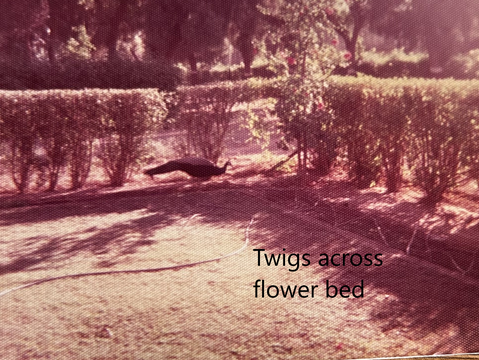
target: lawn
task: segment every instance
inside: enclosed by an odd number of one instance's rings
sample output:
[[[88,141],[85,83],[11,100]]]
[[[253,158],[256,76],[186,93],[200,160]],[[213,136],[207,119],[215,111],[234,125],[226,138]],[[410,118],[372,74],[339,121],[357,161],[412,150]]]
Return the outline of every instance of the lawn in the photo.
[[[235,182],[218,180],[207,183],[193,183],[187,180],[123,192],[95,191],[38,199],[22,206],[2,209],[0,217],[0,291],[39,279],[82,273],[167,267],[216,258],[238,250],[248,241],[247,248],[239,254],[220,260],[172,270],[96,275],[55,280],[11,292],[1,297],[2,326],[0,330],[0,349],[4,359],[180,359],[188,358],[211,359],[335,359],[474,352],[479,349],[477,333],[479,288],[477,282],[390,248],[386,245],[331,225],[304,211],[293,197],[287,207],[290,189],[272,197],[282,201],[272,201],[267,188],[239,187]],[[254,283],[262,278],[266,285],[319,285],[314,297],[255,297]],[[320,254],[381,254],[382,266],[319,266]],[[338,286],[364,284],[363,298],[326,297],[325,281]],[[258,252],[253,249],[266,249],[260,255],[285,254],[285,263],[258,266]],[[291,271],[295,257],[289,254],[309,254],[310,264]]]

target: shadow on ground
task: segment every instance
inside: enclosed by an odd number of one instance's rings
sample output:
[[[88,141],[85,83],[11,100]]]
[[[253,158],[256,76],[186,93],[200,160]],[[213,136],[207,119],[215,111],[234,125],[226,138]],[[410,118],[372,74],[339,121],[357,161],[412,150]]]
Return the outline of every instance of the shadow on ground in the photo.
[[[63,225],[70,218],[95,215],[104,216],[142,211],[143,216],[110,226],[100,230],[93,228],[81,234],[81,241],[74,232],[64,236],[50,236],[46,234],[32,234],[21,243],[13,244],[8,256],[8,262],[0,266],[0,274],[62,266],[62,262],[80,254],[110,254],[108,266],[116,264],[117,260],[126,254],[132,254],[155,243],[152,233],[182,218],[187,219],[199,213],[203,222],[227,226],[232,222],[243,222],[246,227],[252,216],[257,216],[251,236],[254,248],[264,248],[269,253],[286,249],[287,253],[311,254],[310,273],[322,283],[326,278],[335,283],[355,285],[362,279],[365,285],[365,297],[361,299],[350,299],[348,306],[353,311],[356,306],[368,307],[369,322],[374,322],[386,336],[394,332],[405,334],[412,339],[421,339],[432,334],[440,334],[443,341],[433,345],[432,352],[479,352],[479,339],[476,334],[479,323],[479,285],[473,281],[466,281],[432,265],[390,248],[386,244],[345,232],[326,224],[313,213],[307,213],[296,201],[296,191],[268,195],[273,198],[281,197],[279,202],[273,204],[263,192],[251,189],[240,190],[230,185],[205,184],[192,187],[161,187],[145,190],[91,197],[77,197],[62,202],[2,210],[0,225],[5,228],[23,224],[34,225],[43,222],[61,221]],[[316,263],[322,253],[331,255],[336,253],[383,254],[384,263],[380,266],[357,266],[321,267]]]

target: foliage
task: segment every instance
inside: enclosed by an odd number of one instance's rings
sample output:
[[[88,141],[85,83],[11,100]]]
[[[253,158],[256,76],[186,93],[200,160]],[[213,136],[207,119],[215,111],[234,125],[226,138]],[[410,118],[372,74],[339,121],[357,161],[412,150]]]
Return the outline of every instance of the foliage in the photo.
[[[216,163],[224,150],[224,142],[232,117],[232,108],[237,102],[241,100],[242,92],[242,87],[227,81],[223,83],[207,86],[184,87],[179,90],[179,111],[176,124],[183,132],[183,137],[178,141],[177,145],[179,153],[183,156],[197,155],[210,160]]]
[[[274,105],[276,102],[276,100],[272,98],[267,98],[263,103],[263,108],[259,109],[251,109],[248,104],[247,110],[247,114],[245,118],[245,123],[241,126],[250,132],[250,136],[246,142],[255,142],[261,146],[263,152],[267,152],[267,149],[270,143],[271,138],[271,134],[278,130],[273,128],[274,124],[270,121],[267,112],[270,112],[269,105]]]
[[[312,165],[314,170],[324,175],[328,173],[333,163],[335,157],[336,139],[336,134],[332,131],[333,127],[332,117],[330,112],[324,108],[322,97],[323,87],[323,83],[314,81],[306,83],[303,78],[295,77],[291,77],[285,81],[281,88],[282,92],[276,104],[275,110],[280,120],[280,128],[284,134],[283,141],[283,147],[288,148],[290,143],[296,143],[296,150],[298,154],[298,172],[303,172],[307,170],[308,165]]]
[[[171,0],[162,2],[156,1],[146,1],[145,6],[145,42],[150,54],[155,58],[162,58],[173,59],[177,61],[189,61],[190,55],[199,56],[199,60],[208,62],[218,55],[223,46],[223,41],[226,36],[227,26],[225,19],[215,12],[211,2],[185,1],[177,1]]]
[[[413,182],[425,191],[424,201],[433,204],[440,201],[446,191],[456,185],[460,179],[477,179],[479,128],[477,118],[479,111],[476,90],[477,82],[471,81],[400,79],[347,78],[333,77],[324,95],[327,106],[332,108],[335,118],[336,128],[344,145],[351,177],[361,187],[374,185],[384,173],[386,185],[389,191],[397,191],[402,181],[402,173],[405,159],[410,168]]]
[[[71,28],[77,34],[76,38],[73,37],[68,40],[66,44],[66,49],[71,57],[81,60],[87,60],[91,58],[91,53],[95,50],[95,46],[91,42],[89,38],[84,25]]]
[[[21,194],[27,191],[31,174],[34,156],[34,152],[37,129],[34,119],[35,114],[32,108],[26,103],[19,102],[13,106],[8,106],[8,100],[2,99],[1,104],[2,114],[0,123],[2,127],[2,142],[8,143],[10,152],[9,157],[11,168],[12,180]]]
[[[479,79],[479,49],[475,49],[470,51],[466,53],[459,54],[453,57],[446,65],[444,71],[445,76],[447,76],[459,79]]]
[[[403,87],[402,81],[397,80],[385,83],[375,82],[372,83],[372,89],[367,92],[367,96],[365,110],[369,115],[371,124],[371,128],[375,133],[377,137],[379,154],[385,179],[385,184],[388,192],[394,192],[398,191],[402,184],[402,173],[405,153],[408,143],[408,127],[410,123],[410,97]]]
[[[392,1],[386,0],[374,0],[377,4],[373,7],[383,12],[383,16],[376,16],[371,18],[371,29],[377,33],[396,40],[399,44],[411,50],[420,45],[427,51],[431,68],[442,69],[452,57],[462,51],[476,48],[478,39],[477,32],[477,26],[479,3],[474,0],[461,0],[460,2],[453,0],[436,1],[432,0],[417,0],[413,1],[405,0]],[[388,1],[393,6],[386,5]]]
[[[112,186],[121,186],[129,176],[135,161],[143,155],[143,151],[145,144],[145,135],[152,130],[157,116],[148,98],[138,91],[136,92],[129,92],[127,97],[120,93],[112,93],[100,102],[102,106],[110,110],[101,116],[101,120],[99,138],[100,160]]]
[[[327,18],[336,33],[343,39],[347,52],[345,55],[349,63],[348,65],[355,69],[357,64],[357,46],[359,38],[359,34],[366,24],[371,11],[371,0],[345,0],[343,1],[336,1],[335,6],[330,6],[324,10]]]
[[[296,151],[298,158],[298,173],[305,172],[311,166],[321,173],[327,173],[332,163],[335,144],[335,135],[330,132],[332,118],[330,113],[322,109],[323,103],[322,99],[323,83],[326,78],[340,61],[340,55],[330,41],[332,37],[332,30],[323,24],[327,24],[325,9],[332,3],[328,1],[313,1],[309,0],[293,1],[284,1],[276,13],[268,13],[268,9],[263,9],[265,14],[278,17],[284,24],[279,32],[276,28],[274,36],[271,29],[269,40],[272,50],[268,57],[278,62],[286,60],[289,75],[277,83],[279,96],[276,106],[276,112],[281,122],[280,126],[284,134],[283,145],[288,148],[291,143],[296,143]]]
[[[382,78],[401,77],[429,77],[430,73],[429,66],[430,64],[427,53],[415,52],[406,52],[404,48],[394,49],[389,52],[378,52],[374,50],[365,51],[361,55],[361,60],[357,68],[359,72],[369,75]],[[479,78],[479,50],[476,49],[453,56],[443,67],[443,72],[441,77],[451,77],[457,79],[475,79]]]
[[[0,47],[4,56],[14,63],[27,64],[34,60],[36,55],[36,46],[43,42],[39,39],[46,36],[45,25],[49,15],[49,8],[47,0],[20,0],[16,1],[0,0],[0,7],[2,10],[0,14],[0,35],[2,39]]]
[[[49,182],[48,189],[54,190],[61,172],[66,166],[69,170],[72,188],[80,188],[87,178],[91,163],[92,145],[95,140],[99,142],[100,152],[99,156],[112,186],[121,186],[143,151],[145,135],[161,122],[167,113],[163,97],[155,88],[151,90],[115,91],[92,90],[78,91],[27,91],[23,92],[5,91],[0,93],[0,141],[10,148],[9,160],[11,165],[12,178],[19,192],[26,192],[40,156],[46,159],[42,165],[46,170]]]
[[[211,85],[191,86],[183,86],[178,89],[175,99],[169,102],[169,115],[167,121],[168,126],[175,126],[182,131],[182,136],[177,138],[176,149],[181,156],[199,155],[215,162],[220,158],[224,150],[224,140],[228,133],[230,123],[234,115],[232,110],[237,103],[247,103],[259,99],[275,98],[279,94],[277,80],[261,80],[253,78],[245,81],[227,82],[219,82]],[[258,133],[262,131],[262,119],[258,117],[248,117],[246,121],[251,133]]]
[[[472,126],[477,122],[472,116],[474,112],[477,116],[477,103],[472,105],[468,95],[471,89],[465,84],[448,88],[443,88],[437,83],[430,83],[418,88],[414,87],[411,91],[412,101],[410,110],[412,114],[411,129],[411,149],[408,160],[414,174],[414,182],[422,188],[426,194],[424,202],[434,204],[441,200],[446,190],[456,185],[461,171],[465,166],[464,159],[470,151],[470,146],[474,146],[471,140],[477,137],[477,127]]]
[[[368,98],[372,97],[372,93],[367,91],[367,82],[361,81],[361,79],[352,78],[345,81],[340,81],[337,79],[328,86],[325,93],[325,98],[327,107],[332,109],[335,117],[336,129],[341,141],[341,144],[346,154],[347,160],[349,167],[349,176],[356,183],[359,188],[365,188],[376,184],[379,178],[380,172],[380,159],[379,140],[373,125],[374,118],[371,117],[367,107],[368,103]],[[374,104],[369,103],[370,106]]]
[[[231,81],[237,81],[244,80],[245,76],[244,74],[244,70],[241,65],[235,65],[231,67],[219,64],[215,66],[210,70],[199,70],[196,76],[196,85],[205,84],[214,82]],[[259,65],[257,66],[253,65],[251,69],[252,76],[258,78],[276,78],[279,74],[268,64],[266,65]]]
[[[339,41],[332,37],[324,38],[325,28],[330,28],[342,39],[347,51],[342,63],[355,66],[360,57],[357,50],[362,29],[368,25],[371,30],[395,40],[398,47],[404,47],[409,51],[420,47],[428,53],[428,63],[421,63],[420,69],[410,69],[397,59],[402,75],[425,73],[423,67],[427,65],[431,70],[440,72],[455,55],[477,48],[479,2],[475,0],[442,0],[323,0],[319,1],[305,0],[210,0],[206,1],[184,0],[22,0],[14,1],[0,0],[2,11],[0,15],[0,29],[2,61],[12,64],[27,64],[47,62],[52,65],[74,59],[111,61],[134,59],[139,63],[151,59],[166,58],[171,61],[189,62],[192,70],[197,71],[197,62],[214,63],[226,49],[235,47],[241,54],[246,72],[249,77],[253,60],[259,54],[266,57],[273,73],[295,69],[301,71],[304,66],[303,48],[309,48],[309,39],[322,51],[325,44]],[[393,76],[386,66],[365,71],[370,74],[378,72]],[[464,63],[453,61],[453,67],[469,69],[469,58]],[[309,66],[323,58],[318,56]],[[285,64],[285,58],[290,59],[291,64]],[[322,69],[324,64],[320,62],[317,68]],[[338,65],[334,58],[331,65]],[[456,74],[452,70],[445,75]]]
[[[381,78],[404,77],[429,77],[429,64],[427,54],[423,53],[406,53],[403,47],[402,49],[394,49],[389,52],[378,52],[374,50],[366,51],[361,54],[361,60],[357,66],[357,70],[365,74]]]
[[[267,38],[271,48],[268,58],[285,63],[292,74],[299,74],[304,77],[313,77],[330,72],[338,63],[339,57],[337,52],[330,42],[332,35],[332,29],[326,26],[326,16],[324,10],[332,2],[328,0],[315,1],[311,0],[303,0],[299,1],[285,0],[275,14],[269,8],[263,8],[265,15],[276,16],[283,24],[279,30],[275,27],[270,29]]]

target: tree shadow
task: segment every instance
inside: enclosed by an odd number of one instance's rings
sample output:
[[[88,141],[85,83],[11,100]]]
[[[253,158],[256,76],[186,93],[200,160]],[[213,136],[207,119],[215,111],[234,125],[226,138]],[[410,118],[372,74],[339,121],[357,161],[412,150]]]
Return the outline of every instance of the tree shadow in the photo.
[[[43,270],[63,267],[65,262],[81,255],[103,258],[98,264],[103,267],[109,267],[120,263],[125,256],[135,253],[142,248],[150,246],[156,243],[151,234],[158,228],[171,224],[173,220],[166,216],[158,214],[152,214],[147,216],[124,223],[113,225],[104,229],[98,230],[94,227],[82,232],[70,233],[66,236],[51,237],[39,235],[20,240],[23,244],[12,244],[13,250],[9,250],[9,262],[0,266],[0,275],[14,272]],[[91,236],[85,236],[90,232]]]
[[[0,275],[25,271],[33,271],[64,267],[67,262],[84,257],[99,260],[96,266],[109,267],[122,263],[127,256],[156,244],[155,232],[174,224],[182,219],[186,220],[194,215],[201,215],[201,221],[207,223],[228,223],[232,221],[248,221],[251,215],[249,211],[245,211],[235,199],[212,199],[209,190],[215,189],[215,185],[188,185],[184,187],[172,187],[143,190],[97,196],[74,197],[75,201],[71,200],[50,204],[10,209],[3,214],[0,223],[4,228],[31,225],[29,236],[16,241],[5,239],[7,250],[7,261],[0,265]],[[97,219],[113,215],[112,224],[103,228],[104,222],[98,228],[96,222],[87,228],[83,225],[84,230],[74,231],[65,228],[63,236],[50,236],[46,234],[31,234],[31,231],[41,232],[42,227],[36,228],[32,225],[40,225],[44,222],[50,222],[47,231],[59,220],[58,227],[68,227],[69,218],[74,219],[93,216]],[[116,214],[124,216],[135,212],[135,218],[120,222],[113,220]],[[234,207],[239,205],[239,212]]]
[[[364,298],[349,298],[350,306],[353,310],[358,306],[368,309],[369,317],[368,321],[374,323],[386,335],[402,334],[415,341],[431,337],[430,353],[473,352],[479,350],[479,338],[477,338],[477,327],[479,323],[479,281],[465,278],[434,265],[390,248],[386,244],[353,234],[330,226],[304,213],[285,210],[281,215],[272,215],[257,226],[264,230],[264,234],[255,246],[266,249],[267,253],[288,253],[310,254],[311,264],[309,268],[320,277],[320,286],[325,297],[325,279],[338,286],[347,285],[351,287],[364,283]],[[326,254],[330,257],[334,254],[351,254],[359,254],[364,258],[365,254],[383,254],[383,263],[379,266],[351,265],[346,256],[346,266],[319,266],[318,261],[322,254]],[[329,301],[341,301],[332,297]]]
[[[383,242],[352,234],[337,226],[327,225],[316,212],[308,212],[317,200],[308,196],[307,206],[296,200],[298,193],[292,192],[276,204],[264,199],[264,194],[252,188],[235,189],[224,185],[206,185],[190,189],[154,189],[98,199],[77,200],[73,203],[63,203],[69,210],[63,212],[62,205],[56,204],[58,208],[54,214],[37,214],[43,207],[8,210],[2,219],[3,225],[32,224],[36,222],[66,219],[70,216],[100,215],[142,210],[145,215],[123,223],[117,223],[99,231],[94,226],[82,232],[53,237],[41,234],[24,239],[9,255],[9,263],[0,266],[0,274],[51,268],[63,266],[63,262],[81,254],[108,255],[103,266],[112,266],[120,261],[125,254],[132,254],[155,243],[153,233],[181,219],[187,220],[196,214],[201,215],[200,222],[224,226],[239,222],[244,223],[246,227],[252,216],[257,215],[250,235],[253,248],[265,248],[268,253],[279,251],[289,253],[311,254],[310,270],[322,280],[328,279],[336,284],[356,285],[363,279],[365,298],[349,299],[352,312],[358,306],[368,308],[369,319],[386,335],[399,332],[412,339],[441,338],[435,343],[431,343],[431,352],[471,352],[479,350],[479,340],[476,329],[479,324],[479,286],[453,275],[432,265],[392,249]],[[317,262],[322,253],[331,255],[336,253],[385,254],[382,266],[335,266],[321,267]]]
[[[448,213],[446,208],[432,208],[420,203],[414,199],[397,201],[394,194],[368,193],[363,193],[347,184],[339,182],[330,186],[326,185],[326,189],[313,190],[295,187],[285,189],[279,188],[261,189],[263,196],[274,203],[294,208],[297,212],[327,223],[333,226],[371,239],[419,258],[474,277],[479,279],[479,265],[476,242],[472,240],[477,238],[477,229],[473,225],[466,230],[457,231],[458,226],[461,222],[452,213]],[[461,215],[465,221],[469,219]]]

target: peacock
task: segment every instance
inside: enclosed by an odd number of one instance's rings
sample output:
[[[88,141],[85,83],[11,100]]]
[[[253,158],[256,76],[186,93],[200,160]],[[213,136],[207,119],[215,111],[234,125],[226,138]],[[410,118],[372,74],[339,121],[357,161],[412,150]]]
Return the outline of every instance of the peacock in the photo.
[[[173,160],[159,166],[144,171],[144,174],[148,175],[153,179],[153,175],[166,173],[174,171],[182,171],[193,177],[208,179],[213,176],[224,174],[228,165],[232,165],[229,159],[222,168],[217,166],[212,162],[204,158],[192,157],[185,157],[185,158]]]

